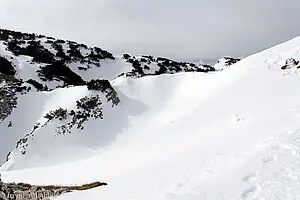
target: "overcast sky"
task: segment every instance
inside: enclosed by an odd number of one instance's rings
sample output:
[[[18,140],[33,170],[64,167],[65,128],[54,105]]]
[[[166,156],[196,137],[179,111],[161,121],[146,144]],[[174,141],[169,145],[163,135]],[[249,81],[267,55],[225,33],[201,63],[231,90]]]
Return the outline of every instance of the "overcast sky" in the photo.
[[[299,23],[300,15],[300,0],[0,0],[0,27],[14,29],[30,32],[37,32],[57,37],[99,46],[117,53],[150,54],[170,57],[179,59],[184,58],[214,59],[225,56],[243,56],[251,54],[300,35],[300,27]]]

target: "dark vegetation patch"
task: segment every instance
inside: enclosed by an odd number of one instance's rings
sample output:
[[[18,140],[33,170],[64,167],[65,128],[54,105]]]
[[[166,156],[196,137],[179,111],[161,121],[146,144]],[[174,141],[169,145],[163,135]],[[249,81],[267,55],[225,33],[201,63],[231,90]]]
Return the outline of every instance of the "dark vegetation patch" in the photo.
[[[15,71],[14,67],[11,62],[6,59],[7,58],[1,57],[0,58],[0,73],[7,75],[8,75],[14,76],[16,73],[16,69]]]
[[[31,40],[26,43],[25,42],[24,40],[20,40],[12,39],[13,40],[9,40],[8,43],[7,47],[9,51],[13,52],[16,56],[23,55],[33,57],[33,60],[31,61],[38,63],[49,63],[47,64],[54,62],[54,56],[49,50],[45,49],[45,47],[41,45],[40,41]],[[27,46],[25,47],[21,47],[21,44],[27,44]]]
[[[20,148],[21,154],[24,155],[26,154],[26,148],[28,147],[28,143],[27,142],[29,138],[33,139],[34,133],[36,129],[40,127],[40,125],[38,122],[35,126],[34,124],[33,130],[29,133],[25,135],[26,136],[22,138],[17,142],[16,149],[19,148]],[[6,158],[6,161],[8,161],[10,157],[11,153],[12,152],[9,152]]]
[[[123,54],[123,58],[127,60],[131,57],[129,54]]]
[[[51,46],[52,44],[52,46],[57,52],[55,56],[60,58],[66,62],[72,61],[70,60],[72,59],[68,56],[66,54],[63,49],[62,45],[60,43],[56,42],[52,42]]]
[[[67,119],[67,109],[59,108],[59,109],[52,111],[51,111],[44,116],[44,118],[48,119],[48,121],[50,121],[54,119],[57,119],[62,120]]]
[[[175,73],[182,72],[206,72],[215,71],[215,70],[212,66],[206,65],[197,66],[196,64],[187,62],[180,62],[165,58],[161,57],[154,58],[153,56],[149,55],[148,56],[144,55],[140,58],[136,58],[135,56],[131,56],[128,54],[124,54],[123,57],[126,61],[126,62],[130,63],[133,67],[132,71],[126,73],[126,76],[131,77],[141,77],[149,75],[173,74]],[[151,72],[151,67],[149,67],[150,64],[154,64],[158,66],[160,68],[154,72]]]
[[[62,134],[71,133],[71,129],[74,127],[79,130],[84,130],[84,125],[88,120],[92,119],[96,120],[97,119],[103,119],[102,106],[101,108],[102,103],[99,95],[91,95],[80,99],[76,103],[76,109],[72,110],[69,110],[61,108],[51,111],[44,116],[47,120],[46,124],[54,120],[65,121],[67,122],[57,128],[57,134]],[[89,90],[94,90],[102,92],[106,95],[107,102],[111,102],[113,107],[121,103],[117,93],[107,80],[92,80],[87,83]]]
[[[54,81],[52,80],[63,81],[66,87],[68,85],[80,86],[78,85],[83,85],[86,83],[85,82],[79,75],[74,72],[68,67],[67,67],[65,63],[61,61],[55,61],[53,63],[40,68],[41,69],[36,72],[38,72],[38,76],[44,81]]]
[[[40,36],[36,34],[29,33],[25,33],[17,31],[13,31],[4,29],[0,29],[0,39],[6,41],[7,41],[10,37],[13,38],[21,40],[33,40],[37,37],[44,37],[46,36],[41,36],[40,34]]]
[[[61,121],[63,125],[58,126],[56,130],[57,135],[70,133],[73,128],[80,130],[84,130],[84,124],[91,119],[95,120],[99,119],[103,119],[102,106],[101,108],[102,103],[99,95],[91,95],[80,99],[76,101],[76,109],[68,110],[69,109],[60,108],[51,111],[44,116],[45,119],[47,119],[47,122],[41,126],[38,124],[34,125],[33,130],[24,137],[17,142],[16,148],[18,148],[21,150],[21,154],[26,154],[26,150],[28,145],[28,138],[34,139],[34,134],[37,129],[38,128],[46,126],[50,122],[56,120]],[[117,93],[111,85],[108,80],[92,80],[87,83],[89,90],[93,90],[101,92],[105,94],[107,101],[112,103],[112,106],[117,106],[120,102],[120,100]],[[9,160],[10,153],[7,156],[7,160]],[[37,86],[41,88],[41,85]]]
[[[77,109],[68,111],[67,109],[60,108],[56,110],[50,112],[44,116],[48,121],[45,125],[51,121],[55,119],[57,119],[61,121],[64,120],[69,120],[66,124],[62,125],[57,128],[57,134],[62,134],[71,133],[71,130],[75,125],[78,130],[83,130],[84,128],[84,123],[85,123],[90,119],[99,119],[97,118],[103,119],[103,115],[101,107],[102,103],[98,94],[93,96],[85,97],[77,101],[76,102],[76,108]]]
[[[73,43],[69,43],[69,50],[67,50],[68,55],[76,61],[79,61],[83,59],[84,57],[81,53],[79,49],[79,44]]]
[[[225,65],[228,66],[230,66],[240,61],[241,59],[234,58],[228,57],[224,57],[225,61]]]
[[[23,81],[21,80],[16,79],[14,76],[0,73],[0,84],[2,84],[2,87],[0,87],[0,121],[3,121],[12,113],[13,109],[17,107],[17,104],[18,94],[25,94],[30,91],[31,88],[23,85]]]
[[[91,81],[87,82],[87,86],[89,90],[95,90],[103,92],[105,92],[106,89],[113,89],[109,81],[107,80],[101,80],[97,79],[97,80],[92,79]]]
[[[120,102],[120,100],[117,93],[111,85],[109,81],[107,80],[98,80],[100,79],[94,80],[94,79],[89,82],[87,82],[87,86],[89,90],[94,90],[101,91],[101,92],[106,94],[107,102],[112,102],[112,106],[115,106],[119,104]]]
[[[63,81],[64,83],[63,87],[69,85],[80,85],[84,84],[83,80],[69,67],[72,63],[76,63],[78,65],[77,69],[85,71],[95,66],[100,68],[101,64],[101,60],[108,59],[115,59],[111,53],[98,47],[89,47],[83,44],[79,44],[73,41],[65,41],[63,40],[36,34],[26,33],[15,31],[0,29],[0,41],[4,41],[7,47],[7,50],[11,51],[16,56],[23,55],[32,57],[32,64],[38,64],[41,68],[38,72],[43,81]],[[12,67],[5,61],[5,68],[0,67],[0,72],[3,71],[7,74],[14,75],[15,72]],[[40,90],[41,86],[30,81],[33,84]],[[44,43],[51,44],[46,46]]]
[[[44,85],[35,80],[31,79],[27,80],[29,81],[25,81],[35,87],[37,90],[38,91],[48,91],[48,89],[47,85]]]
[[[91,95],[80,99],[76,101],[76,109],[68,110],[69,109],[60,108],[51,111],[43,117],[48,121],[42,125],[38,123],[33,128],[31,132],[27,134],[21,139],[17,142],[16,149],[20,149],[21,154],[25,155],[27,150],[28,144],[28,140],[34,138],[34,134],[37,129],[41,127],[42,128],[47,125],[47,124],[56,120],[60,121],[62,125],[58,126],[55,131],[56,135],[61,135],[70,134],[72,129],[75,128],[78,130],[84,130],[84,124],[91,119],[95,120],[99,119],[103,119],[102,106],[101,108],[102,103],[99,95]],[[108,103],[110,100],[114,107],[116,105],[121,101],[118,97],[117,93],[107,81],[101,80],[101,86],[97,87],[92,87],[95,89],[103,92],[106,96]],[[10,158],[10,152],[7,156],[7,162]],[[97,80],[95,81],[99,84]]]
[[[70,85],[84,85],[85,83],[83,79],[77,74],[73,70],[70,66],[75,66],[79,70],[86,71],[93,67],[101,67],[101,60],[108,59],[115,60],[114,56],[109,52],[97,47],[90,48],[83,44],[80,44],[73,41],[66,41],[41,35],[0,29],[0,40],[4,41],[7,45],[7,49],[14,53],[16,56],[20,55],[24,55],[32,57],[32,64],[37,63],[40,68],[36,71],[43,82],[54,81],[63,82],[63,84],[56,87],[64,87]],[[123,58],[132,65],[133,69],[129,72],[125,72],[125,75],[129,77],[139,77],[151,75],[171,74],[181,72],[206,72],[215,71],[215,69],[208,65],[195,65],[194,63],[184,62],[180,62],[161,57],[156,58],[150,55],[144,55],[141,57],[132,56],[124,53]],[[40,91],[45,89],[37,81],[30,81],[31,84]],[[158,66],[158,70],[151,70],[151,64]],[[230,64],[238,60],[229,59],[227,64]],[[50,45],[44,45],[44,43],[48,43]]]

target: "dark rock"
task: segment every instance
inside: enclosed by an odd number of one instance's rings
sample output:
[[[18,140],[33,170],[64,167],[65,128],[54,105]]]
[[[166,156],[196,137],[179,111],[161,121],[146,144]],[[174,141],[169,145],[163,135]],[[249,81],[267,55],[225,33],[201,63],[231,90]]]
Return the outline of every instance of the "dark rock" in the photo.
[[[285,65],[280,68],[284,70],[287,69],[288,69],[298,66],[299,69],[298,63],[299,65],[299,61],[294,59],[295,58],[290,58],[286,60]]]

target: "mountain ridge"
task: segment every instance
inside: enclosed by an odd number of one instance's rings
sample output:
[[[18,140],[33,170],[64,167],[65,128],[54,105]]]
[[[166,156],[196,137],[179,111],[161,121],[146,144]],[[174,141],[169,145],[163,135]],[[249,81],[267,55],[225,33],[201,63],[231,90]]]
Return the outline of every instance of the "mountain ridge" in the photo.
[[[300,69],[300,36],[291,40],[242,59],[224,58],[212,66],[186,62],[175,61],[165,58],[147,56],[136,56],[125,54],[109,59],[100,60],[101,67],[78,70],[77,64],[66,65],[83,79],[85,84],[74,86],[59,77],[54,77],[52,81],[40,82],[48,85],[49,91],[28,90],[27,86],[19,91],[24,93],[17,101],[18,105],[6,120],[5,131],[10,130],[8,121],[12,121],[12,129],[19,130],[32,130],[32,124],[38,122],[46,126],[37,128],[33,138],[28,137],[26,153],[22,155],[22,148],[14,149],[6,162],[0,168],[4,181],[10,182],[15,181],[27,182],[37,185],[77,185],[102,180],[108,183],[107,187],[61,195],[57,199],[97,199],[101,198],[109,200],[122,199],[156,200],[225,199],[235,200],[258,199],[298,199],[300,183],[299,157],[300,141],[299,123],[300,109],[299,99]],[[75,117],[80,120],[63,134],[60,134],[63,126],[73,121]],[[90,114],[89,118],[81,124],[79,115]],[[32,122],[16,124],[15,121],[27,120]],[[79,101],[88,102],[91,107],[83,105]],[[27,106],[36,99],[34,106]],[[31,124],[26,128],[21,124]],[[77,125],[85,127],[78,129]]]
[[[119,77],[138,78],[148,76],[155,76],[165,74],[172,74],[182,72],[200,72],[207,73],[216,71],[212,66],[198,63],[180,62],[161,57],[154,57],[150,55],[134,56],[127,54],[123,54],[123,56],[115,56],[111,53],[98,47],[89,47],[83,44],[79,44],[73,41],[63,40],[36,34],[12,31],[4,29],[0,29],[0,65],[1,90],[4,95],[0,96],[1,100],[0,105],[2,108],[1,115],[2,125],[6,133],[17,131],[18,139],[15,136],[11,137],[10,147],[6,146],[6,163],[12,157],[11,152],[9,154],[7,149],[12,149],[12,141],[15,141],[15,152],[17,151],[20,157],[25,156],[29,141],[34,140],[35,133],[46,126],[50,121],[57,120],[64,123],[56,127],[55,134],[62,134],[71,133],[73,129],[84,130],[83,124],[90,120],[103,119],[103,114],[101,106],[111,101],[113,106],[117,106],[121,101],[117,93],[109,82]],[[68,109],[63,106],[56,107],[44,113],[39,120],[35,120],[29,123],[31,127],[25,125],[15,128],[16,123],[24,123],[19,120],[8,119],[18,106],[19,99],[27,99],[22,95],[37,96],[47,96],[47,93],[52,92],[60,88],[70,88],[76,86],[84,88],[86,94],[74,101],[73,107]],[[3,143],[7,143],[4,139]]]

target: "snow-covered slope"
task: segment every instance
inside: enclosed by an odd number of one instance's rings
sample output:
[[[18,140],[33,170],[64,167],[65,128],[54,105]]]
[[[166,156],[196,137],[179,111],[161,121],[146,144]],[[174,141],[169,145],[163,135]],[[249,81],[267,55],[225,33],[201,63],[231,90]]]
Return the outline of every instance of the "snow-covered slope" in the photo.
[[[300,199],[300,160],[299,155],[300,139],[300,91],[299,62],[300,37],[285,43],[243,59],[228,67],[221,67],[221,71],[209,73],[186,73],[184,69],[180,73],[148,76],[133,73],[135,78],[128,76],[122,76],[110,79],[111,86],[118,95],[120,101],[117,106],[111,107],[112,102],[103,101],[103,120],[89,120],[84,124],[85,128],[81,131],[75,130],[70,134],[54,136],[59,126],[69,120],[69,115],[61,120],[50,121],[47,126],[37,128],[34,139],[29,143],[25,156],[19,147],[9,156],[9,160],[1,168],[3,181],[27,182],[37,184],[79,184],[95,181],[105,181],[109,185],[88,191],[71,193],[56,198],[64,200],[84,199],[127,200],[185,200],[200,199],[225,200],[244,199]],[[39,99],[36,108],[44,111],[38,114],[33,108],[32,115],[36,119],[29,123],[45,122],[44,114],[59,107],[69,110],[76,110],[76,101],[86,96],[98,94],[104,100],[102,91],[89,90],[87,85],[73,87],[56,89],[50,92],[30,93],[21,97],[20,102],[26,102],[25,97]],[[31,112],[25,103],[21,103],[22,107],[17,107],[13,113]],[[184,67],[189,71],[190,65]]]
[[[181,72],[204,72],[215,71],[212,66],[183,62],[179,62],[164,58],[156,58],[152,56],[133,56],[126,54],[122,56],[114,56],[110,53],[97,47],[91,47],[71,41],[66,41],[40,35],[17,32],[0,29],[0,108],[0,131],[1,135],[0,146],[0,163],[7,161],[2,167],[8,170],[55,164],[65,161],[78,160],[98,153],[99,148],[109,145],[115,138],[117,134],[128,127],[128,116],[140,114],[145,107],[135,100],[131,100],[114,89],[107,80],[112,81],[118,77],[127,77],[132,79],[151,75],[170,74]]]

